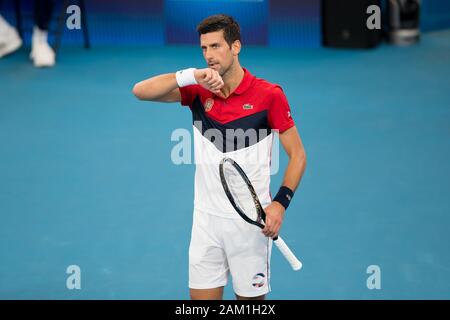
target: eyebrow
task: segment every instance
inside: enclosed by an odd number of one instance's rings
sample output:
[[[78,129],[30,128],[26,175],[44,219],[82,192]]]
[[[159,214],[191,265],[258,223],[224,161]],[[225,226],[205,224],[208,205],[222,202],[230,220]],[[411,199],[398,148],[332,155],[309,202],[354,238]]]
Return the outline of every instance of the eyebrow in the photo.
[[[209,45],[210,47],[216,45],[221,45],[218,43],[213,43]],[[208,46],[204,45],[201,45],[201,48],[205,48]]]

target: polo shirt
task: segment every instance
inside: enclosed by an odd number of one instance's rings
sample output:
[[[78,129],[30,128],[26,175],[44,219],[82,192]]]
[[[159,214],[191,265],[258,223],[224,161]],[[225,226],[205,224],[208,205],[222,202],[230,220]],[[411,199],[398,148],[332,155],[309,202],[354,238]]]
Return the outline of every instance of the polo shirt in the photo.
[[[193,116],[194,154],[196,167],[195,178],[194,208],[207,213],[233,219],[241,219],[234,210],[225,194],[220,180],[219,169],[219,164],[224,157],[232,158],[243,168],[253,185],[263,207],[271,204],[270,185],[270,165],[274,131],[283,132],[295,125],[288,102],[280,86],[254,76],[244,67],[244,76],[237,88],[226,98],[221,97],[199,85],[192,85],[180,88],[181,98],[181,104],[190,108]]]

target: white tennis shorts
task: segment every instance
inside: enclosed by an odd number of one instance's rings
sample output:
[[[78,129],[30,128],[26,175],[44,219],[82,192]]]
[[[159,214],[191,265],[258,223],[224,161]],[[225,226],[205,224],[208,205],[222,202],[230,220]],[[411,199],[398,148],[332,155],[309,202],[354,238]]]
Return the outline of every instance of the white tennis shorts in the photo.
[[[208,289],[220,287],[227,285],[229,275],[231,275],[234,292],[238,295],[244,297],[254,297],[266,294],[270,291],[270,259],[273,240],[263,235],[261,229],[246,222],[241,218],[235,219],[225,218],[194,209],[193,222],[189,252],[189,289]]]

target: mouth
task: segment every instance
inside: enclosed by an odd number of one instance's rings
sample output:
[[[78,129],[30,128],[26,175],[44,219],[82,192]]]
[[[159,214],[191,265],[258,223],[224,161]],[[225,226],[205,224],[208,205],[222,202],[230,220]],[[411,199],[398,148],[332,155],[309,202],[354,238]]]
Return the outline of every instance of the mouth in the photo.
[[[216,63],[210,63],[209,62],[208,67],[214,69],[218,67],[220,65]]]

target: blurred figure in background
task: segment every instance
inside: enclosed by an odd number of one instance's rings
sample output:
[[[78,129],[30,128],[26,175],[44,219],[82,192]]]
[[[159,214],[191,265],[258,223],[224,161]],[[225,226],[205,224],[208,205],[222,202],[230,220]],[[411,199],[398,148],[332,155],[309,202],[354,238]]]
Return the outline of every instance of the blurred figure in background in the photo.
[[[32,36],[32,47],[30,57],[35,67],[50,67],[55,65],[55,53],[48,43],[48,28],[54,5],[54,0],[34,0],[34,24]],[[17,50],[21,47],[22,41],[15,27],[11,26],[0,14],[0,58]],[[0,0],[0,9],[2,0]]]

